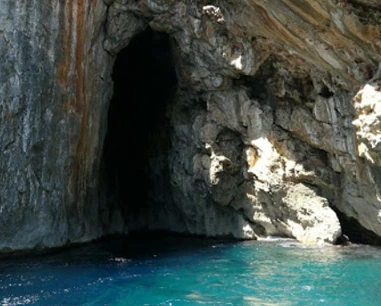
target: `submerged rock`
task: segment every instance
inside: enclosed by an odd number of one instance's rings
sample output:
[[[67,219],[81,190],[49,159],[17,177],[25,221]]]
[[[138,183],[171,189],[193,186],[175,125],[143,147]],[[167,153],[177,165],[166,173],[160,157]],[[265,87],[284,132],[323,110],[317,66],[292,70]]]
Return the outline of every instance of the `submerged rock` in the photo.
[[[380,114],[381,6],[377,0],[304,1],[280,0],[242,0],[213,2],[156,0],[133,1],[125,0],[58,1],[50,3],[33,0],[23,2],[4,0],[0,2],[0,151],[0,251],[61,246],[70,242],[83,242],[108,234],[145,229],[162,229],[192,234],[253,239],[259,236],[276,235],[292,237],[305,242],[335,242],[342,233],[335,210],[356,221],[366,230],[381,237],[380,162]]]

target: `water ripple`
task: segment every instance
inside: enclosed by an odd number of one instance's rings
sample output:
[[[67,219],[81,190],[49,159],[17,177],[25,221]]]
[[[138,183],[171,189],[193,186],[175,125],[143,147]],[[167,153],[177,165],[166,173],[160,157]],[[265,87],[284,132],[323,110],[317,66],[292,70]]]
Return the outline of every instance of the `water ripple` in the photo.
[[[60,254],[39,256],[30,258],[7,259],[0,262],[0,306],[23,305],[347,305],[381,305],[381,263],[381,249],[367,246],[340,247],[336,246],[310,246],[302,245],[290,240],[281,240],[277,239],[255,242],[224,243],[194,239],[169,238],[164,241],[150,241],[150,246],[139,250],[139,245],[124,242],[112,247],[102,244],[64,251]]]

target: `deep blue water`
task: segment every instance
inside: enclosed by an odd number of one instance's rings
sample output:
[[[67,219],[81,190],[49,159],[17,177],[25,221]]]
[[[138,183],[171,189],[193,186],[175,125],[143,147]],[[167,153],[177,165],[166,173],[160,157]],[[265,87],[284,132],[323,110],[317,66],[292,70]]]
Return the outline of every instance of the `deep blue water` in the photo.
[[[334,246],[305,246],[289,240],[250,242],[227,242],[178,237],[148,239],[112,240],[76,248],[62,250],[58,253],[35,256],[0,259],[0,305],[174,305],[350,305],[381,305],[381,248],[353,245],[348,247]]]

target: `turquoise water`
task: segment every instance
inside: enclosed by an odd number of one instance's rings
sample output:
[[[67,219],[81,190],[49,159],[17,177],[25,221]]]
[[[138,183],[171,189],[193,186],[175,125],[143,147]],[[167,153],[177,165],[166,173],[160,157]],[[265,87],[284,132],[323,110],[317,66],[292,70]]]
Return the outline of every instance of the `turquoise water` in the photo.
[[[0,305],[259,305],[381,305],[381,249],[367,246],[359,246],[353,245],[348,247],[334,246],[307,247],[289,240],[250,242],[227,242],[189,238],[158,238],[154,239],[114,240],[61,251],[57,253],[25,258],[0,259]]]

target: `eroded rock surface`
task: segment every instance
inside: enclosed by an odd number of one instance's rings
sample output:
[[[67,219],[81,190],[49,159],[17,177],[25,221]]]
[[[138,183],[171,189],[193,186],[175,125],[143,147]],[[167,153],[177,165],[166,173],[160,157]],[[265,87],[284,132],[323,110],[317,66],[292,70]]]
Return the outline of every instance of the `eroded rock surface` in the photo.
[[[3,0],[0,4],[0,151],[0,250],[5,251],[38,247],[49,247],[90,240],[111,233],[124,233],[138,228],[165,229],[187,233],[216,236],[225,235],[248,239],[269,235],[289,236],[305,242],[335,242],[342,232],[334,209],[355,220],[363,227],[381,237],[380,105],[381,7],[378,0],[276,0],[192,1],[146,0],[36,1]],[[136,35],[148,29],[169,34],[178,84],[166,108],[170,143],[163,149],[155,140],[148,155],[146,171],[155,184],[150,191],[148,210],[140,219],[128,214],[120,201],[109,199],[100,174],[103,145],[107,129],[107,111],[113,91],[111,74],[116,57]]]

